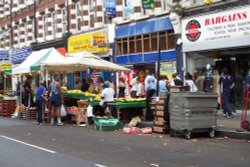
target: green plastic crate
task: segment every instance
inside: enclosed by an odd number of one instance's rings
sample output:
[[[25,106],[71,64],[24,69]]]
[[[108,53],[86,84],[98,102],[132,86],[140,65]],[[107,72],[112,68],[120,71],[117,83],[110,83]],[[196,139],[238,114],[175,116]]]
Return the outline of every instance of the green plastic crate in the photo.
[[[104,117],[100,118],[95,118],[94,121],[94,126],[96,130],[107,131],[113,131],[118,130],[123,128],[123,125],[119,120],[112,117],[108,118],[103,118]]]

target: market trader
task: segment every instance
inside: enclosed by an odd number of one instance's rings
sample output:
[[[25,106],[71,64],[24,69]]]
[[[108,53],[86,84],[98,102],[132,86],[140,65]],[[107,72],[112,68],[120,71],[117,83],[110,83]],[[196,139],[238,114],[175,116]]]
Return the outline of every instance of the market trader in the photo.
[[[102,103],[101,106],[103,107],[104,113],[107,107],[109,102],[114,102],[114,97],[115,93],[114,91],[110,86],[110,85],[109,81],[105,81],[104,84],[104,88],[101,94],[102,99],[101,102]]]
[[[51,95],[50,99],[51,101],[51,121],[50,125],[54,125],[54,122],[55,112],[57,112],[57,125],[60,126],[64,124],[61,121],[61,104],[63,103],[63,99],[61,91],[61,86],[59,78],[59,75],[55,75],[54,78],[53,82],[50,85],[48,92],[49,95]]]
[[[232,76],[230,76],[227,68],[224,68],[223,71],[223,73],[219,81],[220,86],[221,90],[222,91],[220,91],[224,100],[224,111],[223,109],[224,116],[228,117],[226,118],[231,118],[233,117],[232,114],[230,107],[230,101],[232,88],[234,87],[233,80]]]
[[[146,77],[144,83],[145,84],[146,94],[146,121],[152,121],[153,119],[153,114],[151,109],[150,106],[151,99],[154,94],[155,94],[156,90],[156,86],[157,82],[155,78],[152,73],[148,70],[145,71]]]

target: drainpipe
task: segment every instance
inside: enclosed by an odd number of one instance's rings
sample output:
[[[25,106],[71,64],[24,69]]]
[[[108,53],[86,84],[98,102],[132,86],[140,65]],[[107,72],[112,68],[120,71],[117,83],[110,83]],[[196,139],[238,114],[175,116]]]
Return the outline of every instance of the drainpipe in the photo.
[[[37,42],[37,25],[36,12],[36,0],[34,0],[34,5],[33,3],[34,7],[34,34],[35,42]]]

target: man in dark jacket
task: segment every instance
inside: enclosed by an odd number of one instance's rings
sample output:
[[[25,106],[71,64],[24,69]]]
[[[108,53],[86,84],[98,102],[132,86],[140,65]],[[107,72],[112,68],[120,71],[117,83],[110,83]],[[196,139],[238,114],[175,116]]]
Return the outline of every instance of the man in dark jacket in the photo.
[[[224,100],[224,111],[223,109],[224,116],[228,117],[226,118],[231,118],[233,117],[232,114],[230,107],[231,93],[233,86],[234,88],[233,80],[232,76],[230,76],[227,68],[224,68],[223,71],[223,73],[219,81],[220,87],[221,88],[220,91]]]

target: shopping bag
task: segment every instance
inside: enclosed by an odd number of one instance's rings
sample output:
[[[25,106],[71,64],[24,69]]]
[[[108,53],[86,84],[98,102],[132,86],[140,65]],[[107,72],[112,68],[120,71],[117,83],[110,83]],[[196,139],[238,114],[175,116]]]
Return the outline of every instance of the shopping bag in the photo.
[[[93,117],[93,107],[90,105],[88,105],[87,110],[87,116],[89,117]]]
[[[63,104],[61,106],[61,117],[65,117],[67,115],[66,110]]]
[[[132,118],[133,119],[129,122],[128,126],[131,127],[135,127],[138,123],[142,122],[141,121],[140,117],[136,117]]]
[[[41,97],[46,104],[48,101],[48,97],[44,96],[46,95],[41,95]]]

